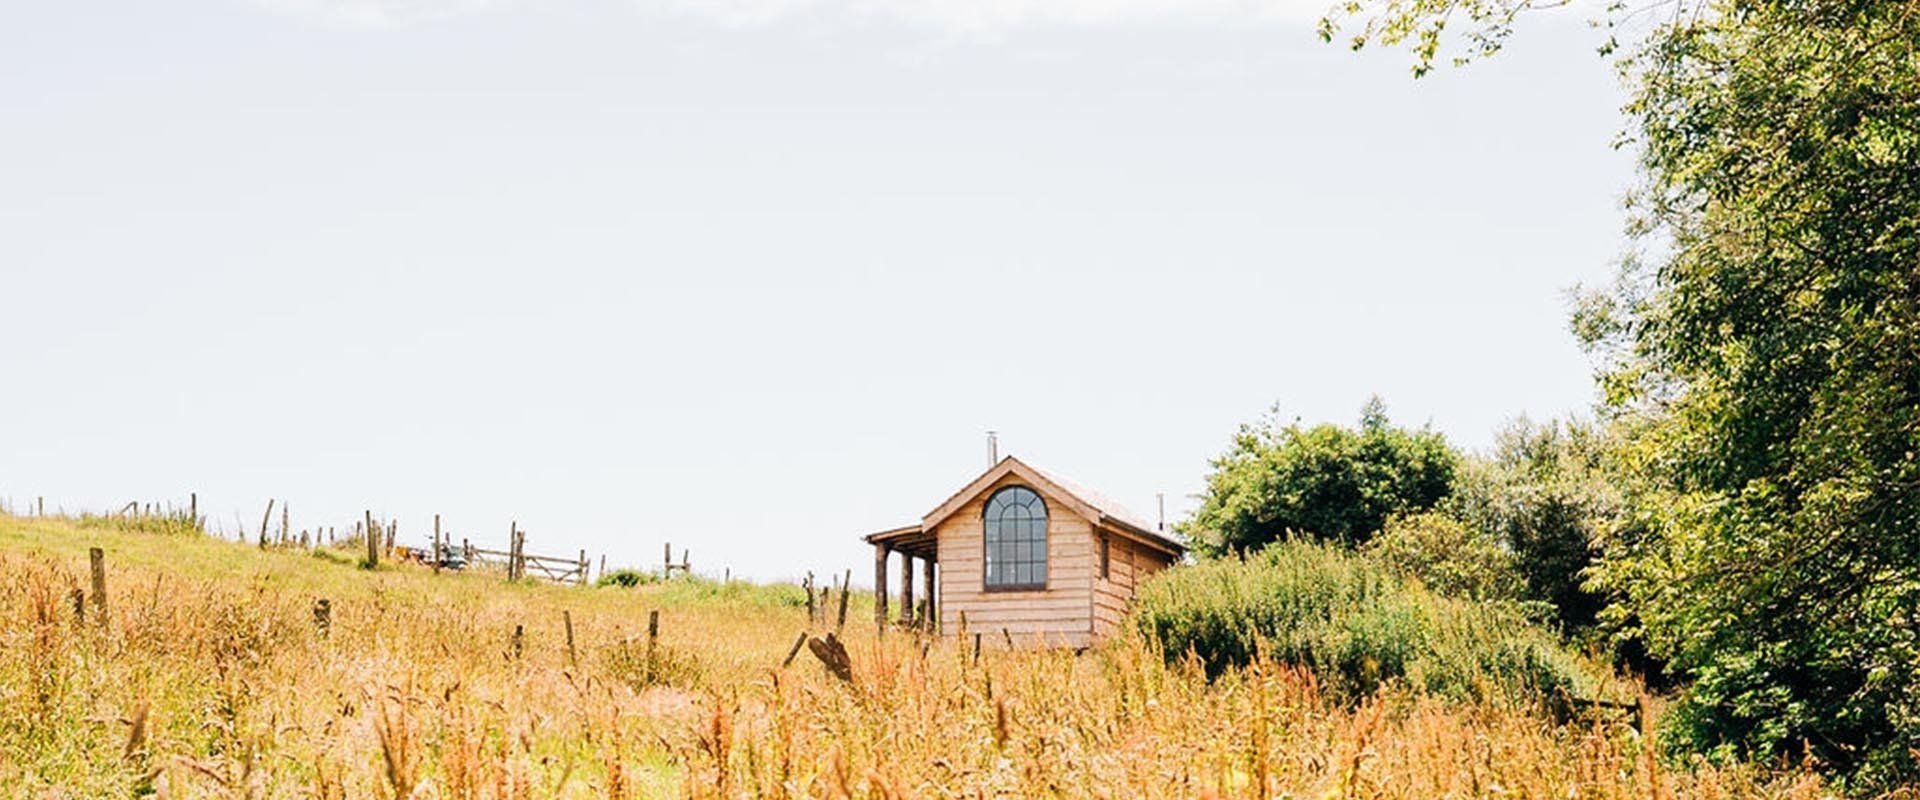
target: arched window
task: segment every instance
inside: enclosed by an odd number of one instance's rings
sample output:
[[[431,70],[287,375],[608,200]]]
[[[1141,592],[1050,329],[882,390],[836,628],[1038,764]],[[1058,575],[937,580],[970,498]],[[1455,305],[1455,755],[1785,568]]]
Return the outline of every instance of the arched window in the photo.
[[[1024,486],[1008,486],[994,493],[987,502],[984,515],[985,587],[989,589],[1044,589],[1047,581],[1047,509],[1039,495]]]

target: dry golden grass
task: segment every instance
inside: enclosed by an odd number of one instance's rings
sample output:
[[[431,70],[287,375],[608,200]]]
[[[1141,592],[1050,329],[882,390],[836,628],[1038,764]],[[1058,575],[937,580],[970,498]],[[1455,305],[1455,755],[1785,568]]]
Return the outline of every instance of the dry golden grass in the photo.
[[[301,551],[264,551],[189,534],[154,534],[117,526],[0,516],[0,785],[8,797],[124,797],[148,790],[164,797],[471,798],[570,797],[1373,797],[1706,798],[1826,796],[1818,780],[1804,773],[1741,767],[1671,771],[1649,758],[1632,725],[1614,720],[1559,724],[1525,708],[1451,704],[1395,692],[1349,708],[1325,698],[1308,675],[1268,666],[1209,681],[1193,670],[1166,666],[1137,642],[1119,641],[1090,653],[987,651],[976,661],[963,643],[923,642],[897,632],[876,639],[866,603],[849,614],[850,683],[831,677],[808,652],[780,668],[806,613],[782,602],[793,589],[682,583],[626,589],[511,585],[484,574],[434,576],[415,566],[387,566],[376,572]],[[110,613],[76,620],[71,591],[86,584],[86,547],[108,551]],[[649,659],[644,630],[648,610],[662,610],[661,642]],[[314,600],[331,604],[327,635],[315,626]],[[570,656],[562,614],[572,617],[575,646]]]

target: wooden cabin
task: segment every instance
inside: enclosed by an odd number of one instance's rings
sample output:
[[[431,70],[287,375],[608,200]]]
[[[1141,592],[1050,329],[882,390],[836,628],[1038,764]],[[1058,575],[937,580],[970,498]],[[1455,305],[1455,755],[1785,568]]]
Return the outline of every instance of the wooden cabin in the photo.
[[[1018,645],[1083,647],[1116,631],[1141,579],[1181,560],[1185,547],[1105,498],[1008,456],[926,514],[918,523],[865,536],[875,548],[876,619],[883,627],[890,620],[889,562],[899,563],[899,623],[952,636],[967,630]],[[916,571],[922,596],[916,601]]]

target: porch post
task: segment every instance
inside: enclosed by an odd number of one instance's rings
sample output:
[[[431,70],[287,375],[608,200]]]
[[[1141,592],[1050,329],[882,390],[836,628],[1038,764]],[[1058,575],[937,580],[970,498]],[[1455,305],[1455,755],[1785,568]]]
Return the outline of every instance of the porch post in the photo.
[[[923,623],[928,632],[939,633],[939,628],[937,618],[937,603],[935,567],[936,561],[932,558],[925,558],[923,562],[923,572],[925,587],[925,593],[926,612]]]
[[[885,544],[875,544],[875,617],[877,626],[883,631],[887,620],[888,596],[888,570],[887,565],[889,546]]]
[[[900,619],[904,627],[912,628],[914,622],[915,611],[914,600],[914,576],[913,571],[914,557],[903,549],[902,554],[902,575]]]

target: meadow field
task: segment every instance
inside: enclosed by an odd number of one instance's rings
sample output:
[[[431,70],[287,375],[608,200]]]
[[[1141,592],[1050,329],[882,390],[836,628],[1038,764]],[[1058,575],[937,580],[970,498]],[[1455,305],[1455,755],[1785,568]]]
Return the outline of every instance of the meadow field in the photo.
[[[801,631],[823,635],[835,625],[809,620],[800,588],[692,578],[625,588],[506,583],[497,573],[436,574],[411,563],[364,570],[350,550],[263,549],[213,538],[161,519],[0,517],[0,796],[25,798],[164,797],[456,798],[647,797],[1652,798],[1827,797],[1817,777],[1793,767],[1664,762],[1630,714],[1558,717],[1531,703],[1508,700],[1450,702],[1395,687],[1353,703],[1320,689],[1312,675],[1264,662],[1209,678],[1193,664],[1170,664],[1133,635],[1084,652],[1012,651],[891,631],[877,637],[869,599],[855,592],[844,632],[851,679],[836,678],[806,648],[783,664]],[[90,590],[88,548],[104,550],[108,580],[103,614]],[[649,644],[648,619],[659,611],[658,639]]]

